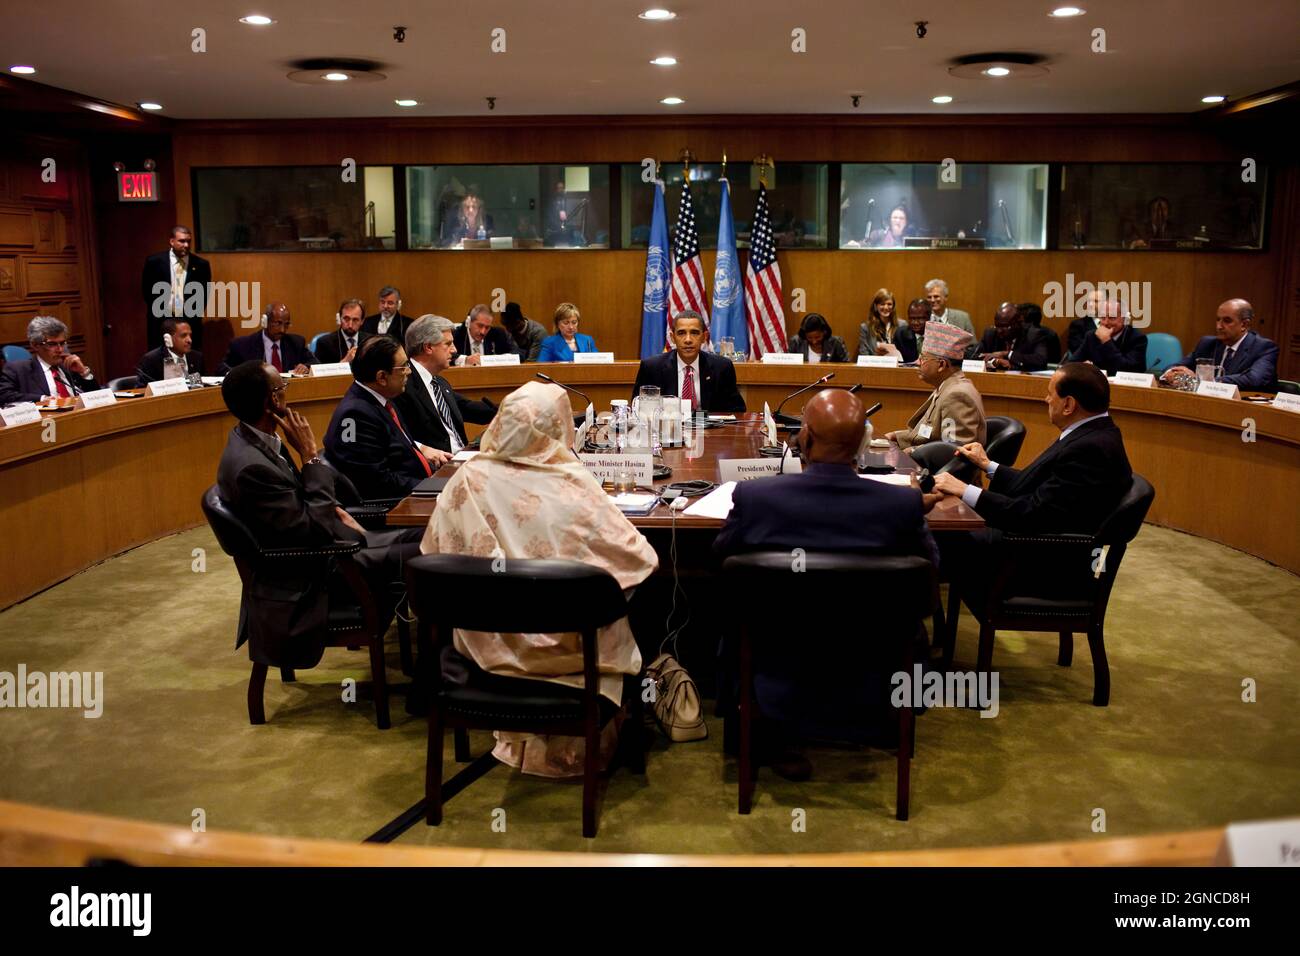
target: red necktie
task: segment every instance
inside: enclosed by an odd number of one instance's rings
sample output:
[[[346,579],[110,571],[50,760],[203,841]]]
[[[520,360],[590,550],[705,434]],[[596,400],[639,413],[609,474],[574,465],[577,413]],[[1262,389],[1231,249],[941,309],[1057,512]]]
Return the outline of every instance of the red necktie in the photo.
[[[56,388],[58,397],[63,398],[71,397],[71,394],[61,378],[57,367],[51,367],[51,372]]]
[[[684,372],[684,377],[681,398],[690,401],[693,411],[697,406],[697,399],[693,377],[693,370],[692,366],[686,365]]]
[[[281,372],[283,371],[283,367],[278,346],[278,343],[272,343],[271,364],[276,370]]]
[[[411,443],[412,449],[423,468],[425,472],[426,476],[432,476],[432,471],[428,461],[415,445]],[[386,406],[394,422],[397,426],[400,432],[410,441],[402,426],[394,405],[390,402]]]

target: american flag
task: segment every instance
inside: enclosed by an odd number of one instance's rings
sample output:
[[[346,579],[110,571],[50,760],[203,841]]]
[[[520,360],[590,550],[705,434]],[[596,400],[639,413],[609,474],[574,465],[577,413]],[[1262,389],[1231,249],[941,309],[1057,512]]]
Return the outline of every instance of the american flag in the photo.
[[[745,276],[745,308],[751,348],[756,358],[768,353],[785,351],[784,329],[785,323],[782,301],[782,283],[772,231],[765,187],[760,184],[751,235],[751,246]]]
[[[688,309],[698,312],[704,319],[706,329],[708,325],[708,312],[705,306],[705,288],[699,246],[699,239],[690,192],[689,181],[684,181],[681,202],[673,240],[673,272],[670,292],[666,334],[668,345],[672,347],[672,318],[678,312]]]

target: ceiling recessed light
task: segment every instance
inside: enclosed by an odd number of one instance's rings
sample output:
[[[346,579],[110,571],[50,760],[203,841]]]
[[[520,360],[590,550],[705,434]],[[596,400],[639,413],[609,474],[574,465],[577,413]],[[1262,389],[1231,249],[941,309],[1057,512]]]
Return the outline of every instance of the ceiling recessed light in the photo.
[[[650,61],[653,65],[664,66],[673,66],[677,64],[677,58],[670,56],[661,56]]]
[[[330,72],[322,75],[322,78],[329,81],[339,82],[351,79],[347,73],[337,72]]]
[[[1050,16],[1061,18],[1066,18],[1080,16],[1087,12],[1085,9],[1073,6],[1062,6],[1051,11]]]
[[[413,99],[395,99],[395,104],[402,107],[413,107],[419,105],[417,100]]]
[[[644,11],[638,15],[640,19],[660,21],[673,19],[677,15],[673,12],[663,8],[652,8]]]
[[[998,66],[990,67],[983,71],[986,75],[994,77],[1000,77],[1009,75],[1011,70],[1006,67]]]
[[[150,111],[157,111],[163,108],[161,104],[154,102],[146,101],[138,103],[139,109]]]
[[[1217,104],[1225,101],[1226,97],[1222,95],[1210,95],[1202,98],[1201,102],[1207,104]]]
[[[249,25],[262,26],[274,24],[278,21],[264,15],[256,14],[251,15],[239,18],[239,22]]]
[[[683,104],[685,102],[682,98],[674,96],[670,96],[660,100],[661,103],[665,105],[670,105],[674,106]]]
[[[28,75],[37,73],[36,68],[29,65],[15,65],[10,67],[10,72],[17,74]]]
[[[932,103],[941,105],[951,103],[953,100],[953,96],[943,95],[932,97]]]

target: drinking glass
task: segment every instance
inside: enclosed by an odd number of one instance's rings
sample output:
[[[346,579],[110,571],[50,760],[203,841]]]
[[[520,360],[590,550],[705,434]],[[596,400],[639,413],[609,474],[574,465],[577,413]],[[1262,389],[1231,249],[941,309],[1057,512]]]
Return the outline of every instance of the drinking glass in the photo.
[[[720,352],[721,357],[731,358],[735,353],[735,338],[732,336],[725,336],[721,337]]]
[[[1196,372],[1198,380],[1205,382],[1215,382],[1217,369],[1212,358],[1198,358],[1196,361]]]

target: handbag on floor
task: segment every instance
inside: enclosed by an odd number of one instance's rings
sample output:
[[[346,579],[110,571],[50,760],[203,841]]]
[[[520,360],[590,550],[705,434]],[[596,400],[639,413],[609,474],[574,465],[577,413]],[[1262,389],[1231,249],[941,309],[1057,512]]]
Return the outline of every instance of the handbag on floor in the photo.
[[[646,669],[647,675],[654,681],[655,691],[653,710],[656,721],[663,732],[672,742],[685,742],[708,738],[708,732],[704,719],[698,687],[683,666],[667,652],[660,654]]]

